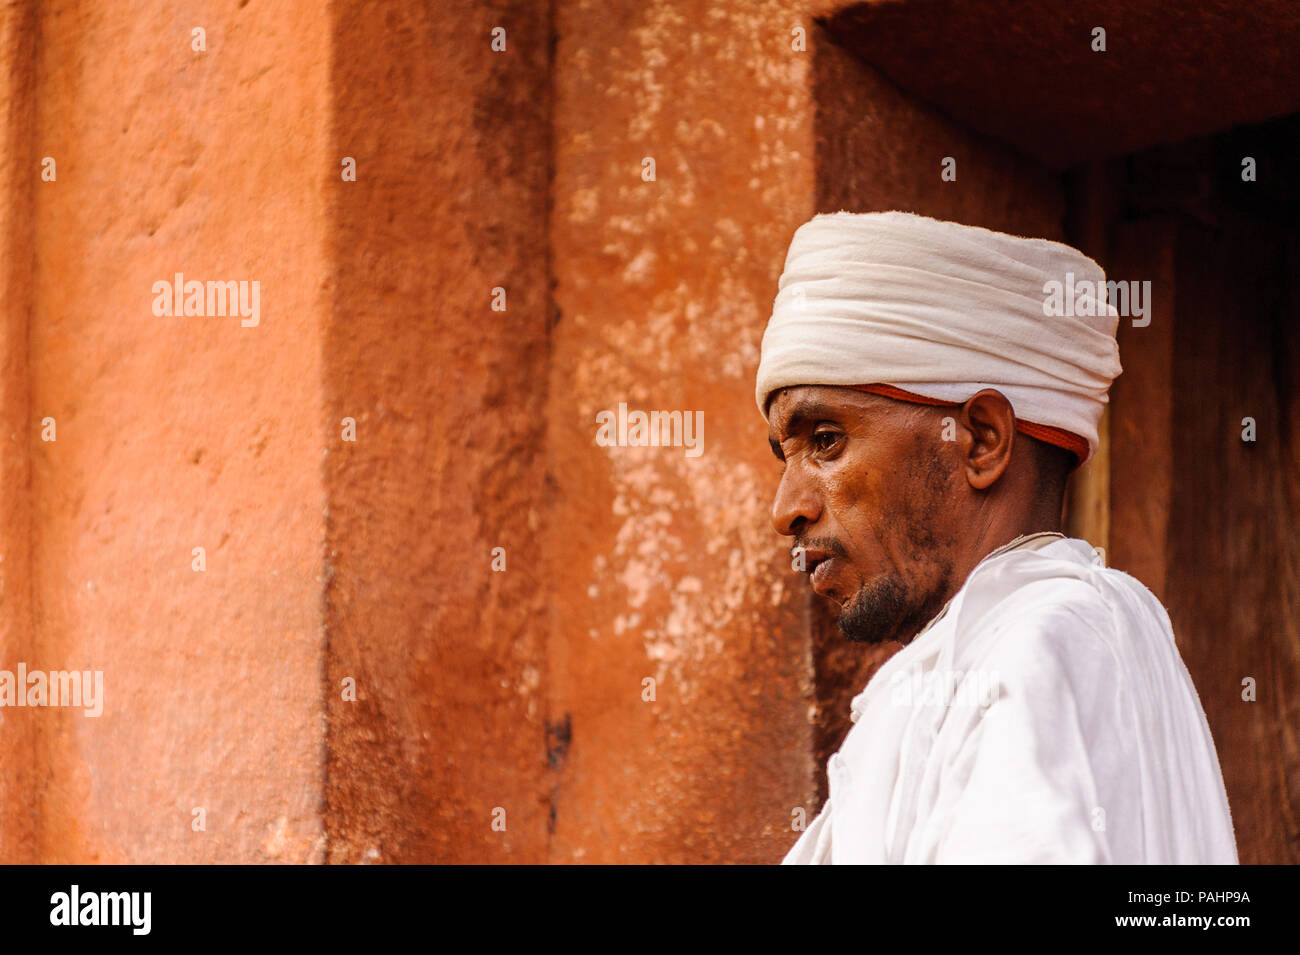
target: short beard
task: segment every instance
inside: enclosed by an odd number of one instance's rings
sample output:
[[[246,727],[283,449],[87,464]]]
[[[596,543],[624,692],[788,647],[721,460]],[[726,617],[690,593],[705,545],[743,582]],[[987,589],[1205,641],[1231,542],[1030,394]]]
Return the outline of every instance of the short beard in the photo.
[[[942,609],[948,584],[949,576],[945,574],[940,584],[920,600],[912,599],[903,580],[898,575],[888,575],[863,586],[841,609],[838,624],[844,636],[852,642],[875,645],[891,640],[907,643]]]
[[[849,641],[876,645],[891,640],[907,643],[940,612],[947,601],[953,574],[951,552],[954,541],[936,534],[941,502],[947,493],[953,468],[940,452],[919,436],[905,471],[907,492],[885,514],[890,525],[904,528],[907,553],[914,565],[934,567],[933,585],[923,593],[914,593],[900,574],[890,573],[867,583],[842,606],[839,618],[840,629]]]

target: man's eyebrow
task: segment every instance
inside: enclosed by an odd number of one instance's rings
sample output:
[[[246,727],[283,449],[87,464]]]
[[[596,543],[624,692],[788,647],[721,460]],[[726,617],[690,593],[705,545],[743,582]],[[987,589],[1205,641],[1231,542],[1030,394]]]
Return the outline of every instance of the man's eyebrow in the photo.
[[[839,420],[843,413],[829,406],[825,402],[811,398],[804,398],[794,404],[790,411],[781,423],[781,428],[785,433],[790,433],[812,422],[826,419]]]

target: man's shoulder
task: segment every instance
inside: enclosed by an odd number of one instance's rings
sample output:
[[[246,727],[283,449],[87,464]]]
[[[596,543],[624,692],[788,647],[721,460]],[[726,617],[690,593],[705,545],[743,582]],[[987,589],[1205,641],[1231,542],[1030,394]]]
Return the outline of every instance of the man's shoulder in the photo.
[[[1106,593],[1109,575],[1119,573],[1109,570],[1086,542],[1066,538],[1039,549],[1007,552],[982,562],[972,573],[963,588],[961,615],[967,628],[982,622],[999,623],[1010,617],[1056,618],[1064,614],[1076,614],[1094,626],[1103,626],[1109,613]]]
[[[1139,583],[1129,576],[1083,559],[1078,547],[1068,551],[1045,549],[1018,554],[1010,553],[972,578],[956,620],[957,653],[969,662],[1014,673],[1042,674],[1046,670],[1083,671],[1099,676],[1118,665],[1116,650],[1122,635],[1115,611],[1116,589]]]

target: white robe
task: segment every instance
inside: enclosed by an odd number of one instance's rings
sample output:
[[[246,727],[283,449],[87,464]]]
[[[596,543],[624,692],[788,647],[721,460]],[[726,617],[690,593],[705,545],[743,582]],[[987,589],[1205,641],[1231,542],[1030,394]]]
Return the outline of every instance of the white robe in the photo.
[[[1216,751],[1201,704],[1175,644],[1167,612],[1137,579],[1105,565],[1086,541],[1039,533],[1019,540],[985,557],[929,627],[886,662],[852,703],[853,727],[828,765],[829,799],[783,860],[785,864],[906,863],[1237,863],[1235,838]]]

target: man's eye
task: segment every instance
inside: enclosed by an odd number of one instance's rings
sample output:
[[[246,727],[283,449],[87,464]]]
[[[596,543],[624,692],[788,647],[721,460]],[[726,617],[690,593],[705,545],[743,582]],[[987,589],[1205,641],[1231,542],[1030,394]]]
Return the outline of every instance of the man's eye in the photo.
[[[824,452],[829,450],[837,444],[841,436],[838,433],[830,431],[821,431],[813,434],[812,441],[818,450]]]

